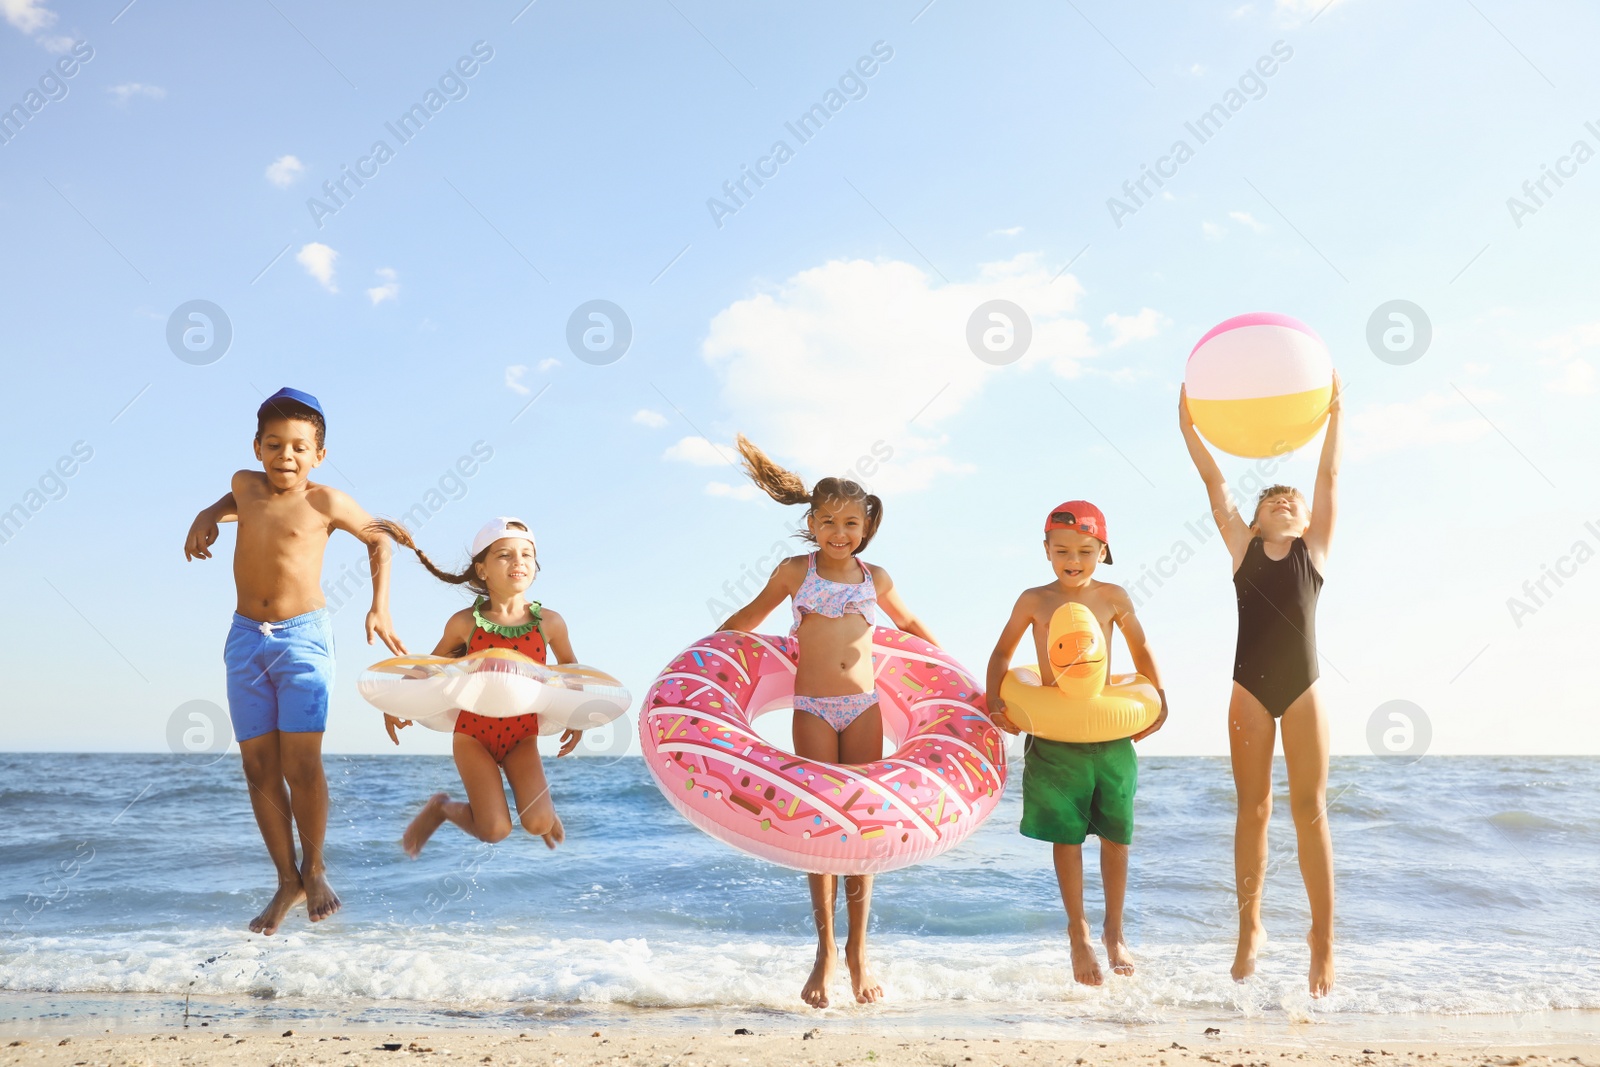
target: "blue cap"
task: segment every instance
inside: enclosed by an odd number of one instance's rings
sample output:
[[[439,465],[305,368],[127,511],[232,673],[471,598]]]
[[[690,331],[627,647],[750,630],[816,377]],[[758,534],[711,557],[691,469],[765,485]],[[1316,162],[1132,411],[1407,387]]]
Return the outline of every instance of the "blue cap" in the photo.
[[[289,387],[284,387],[264,401],[258,409],[258,417],[275,413],[275,401],[289,401],[306,407],[314,411],[325,419],[325,414],[318,400],[312,395],[306,392]]]

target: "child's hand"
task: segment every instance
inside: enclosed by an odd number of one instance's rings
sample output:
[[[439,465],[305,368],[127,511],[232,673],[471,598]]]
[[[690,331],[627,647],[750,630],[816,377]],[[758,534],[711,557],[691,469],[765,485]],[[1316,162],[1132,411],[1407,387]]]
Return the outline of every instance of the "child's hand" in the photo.
[[[194,559],[211,559],[210,547],[219,536],[219,524],[212,518],[210,508],[196,515],[186,538],[185,549],[186,561]]]
[[[1187,405],[1186,386],[1180,386],[1179,415],[1179,422],[1180,428],[1186,435],[1193,430],[1193,421]]]
[[[390,651],[398,655],[407,654],[403,644],[393,630],[392,620],[386,610],[374,608],[367,613],[365,622],[367,641],[369,645],[373,644],[375,636],[381,638]]]
[[[413,724],[411,720],[400,719],[384,712],[385,728],[392,742],[397,745],[400,743],[397,735],[397,731]]]
[[[1340,413],[1342,408],[1342,381],[1336,369],[1332,374],[1332,392],[1328,408],[1328,414],[1332,416]]]
[[[563,733],[560,747],[557,754],[558,758],[569,755],[577,746],[581,740],[583,731],[569,729]]]
[[[1133,736],[1132,741],[1137,742],[1159,730],[1165,722],[1168,716],[1168,708],[1164,690],[1158,690],[1161,702],[1161,707],[1157,720],[1149,727]]]
[[[990,719],[993,724],[1006,733],[1015,735],[1021,732],[1008,716],[1006,705],[1003,700],[996,697],[988,701]]]

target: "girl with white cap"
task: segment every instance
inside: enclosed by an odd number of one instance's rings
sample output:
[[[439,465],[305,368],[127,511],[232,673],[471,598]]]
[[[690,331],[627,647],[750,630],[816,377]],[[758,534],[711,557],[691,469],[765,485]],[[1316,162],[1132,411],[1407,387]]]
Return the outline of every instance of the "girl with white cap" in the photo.
[[[563,618],[524,595],[539,570],[535,540],[526,523],[514,518],[498,517],[481,528],[473,540],[469,565],[460,572],[446,571],[434,564],[400,524],[380,520],[373,525],[413,552],[430,573],[449,584],[465,585],[478,594],[474,604],[452,615],[432,655],[454,657],[489,648],[511,649],[544,664],[552,650],[558,663],[576,663]],[[553,848],[564,839],[564,829],[555,812],[537,748],[538,716],[534,714],[495,719],[462,709],[457,718],[453,740],[453,756],[467,794],[466,801],[454,801],[445,793],[434,794],[406,829],[401,844],[414,859],[437,828],[448,820],[479,840],[496,843],[508,836],[513,825],[500,774],[511,784],[521,825]],[[567,730],[557,756],[568,755],[580,741],[581,731]],[[400,743],[396,731],[411,722],[385,714],[386,727],[393,742]]]

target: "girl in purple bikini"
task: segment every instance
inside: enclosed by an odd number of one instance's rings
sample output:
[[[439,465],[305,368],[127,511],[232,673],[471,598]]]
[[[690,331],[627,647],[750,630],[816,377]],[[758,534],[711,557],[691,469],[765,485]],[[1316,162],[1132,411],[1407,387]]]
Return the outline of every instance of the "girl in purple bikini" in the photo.
[[[1298,489],[1277,484],[1262,491],[1248,524],[1241,516],[1220,470],[1194,428],[1185,396],[1180,396],[1180,427],[1192,459],[1206,486],[1214,517],[1231,557],[1238,612],[1238,631],[1229,718],[1230,749],[1238,803],[1234,857],[1240,934],[1231,974],[1239,982],[1255,972],[1257,955],[1267,936],[1260,916],[1272,799],[1272,770],[1276,732],[1281,723],[1299,862],[1311,909],[1309,988],[1313,996],[1325,996],[1334,985],[1333,930],[1334,882],[1331,841],[1326,812],[1326,788],[1329,764],[1329,731],[1326,707],[1316,684],[1319,674],[1314,615],[1336,516],[1341,417],[1340,382],[1335,375],[1313,500],[1309,507]]]
[[[855,481],[828,476],[808,491],[799,476],[779,466],[741,435],[736,440],[751,480],[781,504],[807,505],[805,539],[816,545],[816,552],[783,560],[756,599],[724,621],[720,629],[750,632],[787,598],[792,600],[799,654],[794,690],[793,751],[808,760],[861,765],[883,758],[883,728],[875,686],[872,650],[875,608],[880,608],[899,629],[935,644],[933,637],[901,600],[887,571],[858,558],[880,526],[882,502]],[[830,874],[809,874],[809,884],[818,941],[815,965],[801,995],[812,1007],[826,1008],[837,952],[834,930],[836,879]],[[865,951],[873,876],[849,875],[844,877],[849,927],[845,952],[853,991],[859,1004],[881,1000],[883,991],[870,972]]]

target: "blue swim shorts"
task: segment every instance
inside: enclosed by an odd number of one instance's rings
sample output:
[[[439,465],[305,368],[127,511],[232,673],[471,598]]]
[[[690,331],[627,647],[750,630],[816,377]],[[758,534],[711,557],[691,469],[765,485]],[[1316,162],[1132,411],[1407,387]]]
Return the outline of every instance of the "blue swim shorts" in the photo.
[[[276,731],[300,733],[325,731],[329,697],[334,675],[334,639],[330,616],[325,608],[277,622],[259,622],[235,613],[224,649],[229,707],[235,739],[242,742]]]

